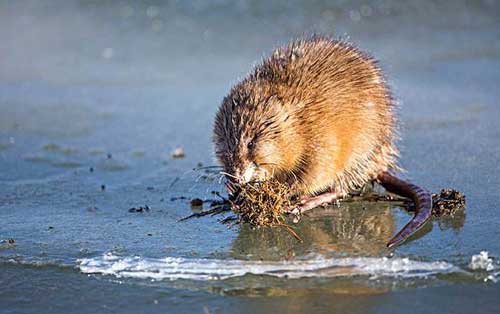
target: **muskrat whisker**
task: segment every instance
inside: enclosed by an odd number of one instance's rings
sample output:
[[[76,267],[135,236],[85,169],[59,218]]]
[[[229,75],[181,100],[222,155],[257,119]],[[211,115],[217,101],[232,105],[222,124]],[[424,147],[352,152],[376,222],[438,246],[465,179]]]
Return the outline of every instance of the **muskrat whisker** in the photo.
[[[202,166],[194,168],[196,169],[200,169],[215,168],[223,168],[223,166],[221,165],[211,165],[209,166]]]
[[[258,167],[263,166],[269,166],[278,167],[280,166],[276,163],[272,163],[269,162],[265,163],[261,163],[257,164]]]
[[[203,174],[198,174],[196,178],[198,179],[196,180],[201,179],[210,179],[219,178],[217,177],[222,176],[218,173],[201,173]]]
[[[230,177],[234,179],[239,180],[239,178],[237,178],[237,177],[226,172],[219,172],[219,174],[223,174],[222,175]]]
[[[261,163],[258,165],[269,165],[278,166],[278,164],[276,163],[267,162],[265,163]]]
[[[213,194],[220,198],[225,202],[229,201],[228,200],[228,199],[224,197],[219,193],[221,192],[216,191],[215,190]]]
[[[210,169],[221,169],[224,167],[222,166],[212,165],[214,166],[204,166],[192,168],[193,171],[196,171]]]
[[[221,185],[222,184],[222,180],[226,179],[224,178],[226,177],[222,175],[219,177],[218,184]]]

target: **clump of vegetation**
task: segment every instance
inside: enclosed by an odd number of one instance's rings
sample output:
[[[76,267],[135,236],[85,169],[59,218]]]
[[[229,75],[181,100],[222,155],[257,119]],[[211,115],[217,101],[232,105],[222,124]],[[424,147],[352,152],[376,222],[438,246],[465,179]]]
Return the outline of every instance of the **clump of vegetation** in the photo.
[[[457,211],[465,207],[465,195],[457,190],[451,189],[442,189],[439,194],[432,194],[433,204],[433,208],[432,212],[434,216],[439,217],[447,215],[451,216]]]
[[[455,213],[462,211],[465,207],[466,203],[466,199],[464,194],[454,189],[449,188],[445,188],[440,191],[440,193],[432,193],[432,215],[437,218],[454,216]],[[415,211],[415,206],[414,201],[404,198],[397,197],[392,199],[397,202],[397,201],[402,200],[407,210],[412,212]]]
[[[248,222],[255,226],[272,225],[279,225],[284,223],[284,214],[286,209],[292,206],[290,191],[288,186],[276,180],[266,180],[268,181],[255,182],[237,186],[238,192],[229,200],[234,211],[239,214],[242,221]]]
[[[291,208],[294,204],[293,196],[288,185],[275,180],[269,180],[249,183],[232,187],[237,191],[229,200],[232,210],[238,214],[240,221],[247,222],[255,226],[280,226],[285,228],[296,238],[301,241],[301,239],[291,226],[285,223],[285,214],[287,209]]]
[[[222,196],[218,193],[214,193],[222,199],[212,202],[209,210],[204,211],[192,214],[179,220],[182,221],[193,218],[209,215],[213,216],[224,212],[231,211],[237,214],[237,217],[229,217],[222,220],[221,223],[231,223],[236,221],[236,223],[245,222],[250,224],[255,227],[266,226],[273,227],[277,226],[285,228],[292,235],[300,241],[302,240],[290,225],[285,223],[286,211],[294,205],[295,201],[288,185],[273,179],[270,179],[265,181],[253,182],[245,184],[228,183],[229,197],[228,199]]]

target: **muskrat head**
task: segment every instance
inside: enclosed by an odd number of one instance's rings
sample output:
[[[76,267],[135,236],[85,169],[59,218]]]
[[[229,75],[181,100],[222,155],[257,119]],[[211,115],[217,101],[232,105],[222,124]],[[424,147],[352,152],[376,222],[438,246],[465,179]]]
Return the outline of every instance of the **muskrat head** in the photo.
[[[214,139],[216,156],[224,167],[228,180],[241,184],[247,183],[251,181],[262,181],[274,177],[280,177],[284,173],[294,168],[298,158],[296,151],[300,145],[294,140],[297,136],[292,125],[292,120],[285,107],[276,96],[256,96],[255,92],[246,93],[240,88],[236,87],[223,101],[216,116],[214,128]]]

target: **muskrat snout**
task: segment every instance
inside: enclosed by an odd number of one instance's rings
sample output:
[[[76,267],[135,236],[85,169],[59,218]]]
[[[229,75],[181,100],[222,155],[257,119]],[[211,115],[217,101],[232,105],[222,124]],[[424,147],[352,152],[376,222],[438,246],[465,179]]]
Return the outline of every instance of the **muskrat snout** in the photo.
[[[238,177],[240,178],[240,182],[243,183],[249,183],[253,179],[256,172],[256,167],[255,163],[251,162],[245,167],[244,167],[240,173],[241,173]]]
[[[247,183],[253,180],[254,179],[255,171],[257,167],[254,162],[250,162],[243,166],[237,167],[230,173],[225,173],[227,179],[229,184],[236,185],[242,185]]]
[[[227,181],[226,186],[230,194],[236,194],[240,188],[242,186],[258,179],[259,179],[257,175],[259,171],[258,167],[254,162],[250,162],[244,166],[235,168],[231,173],[225,173]]]

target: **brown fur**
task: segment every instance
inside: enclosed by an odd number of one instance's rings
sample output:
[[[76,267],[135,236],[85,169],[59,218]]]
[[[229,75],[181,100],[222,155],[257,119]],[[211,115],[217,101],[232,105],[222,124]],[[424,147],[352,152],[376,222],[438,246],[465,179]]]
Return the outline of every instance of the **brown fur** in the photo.
[[[321,37],[315,37],[305,40],[299,40],[278,49],[260,64],[244,79],[233,87],[222,103],[216,116],[214,128],[214,139],[216,155],[228,173],[239,178],[251,162],[256,165],[254,179],[264,179],[272,176],[289,183],[297,194],[315,194],[332,188],[341,193],[346,193],[376,178],[379,173],[397,169],[396,160],[399,153],[395,146],[396,131],[395,106],[387,86],[376,61],[347,42]]]

